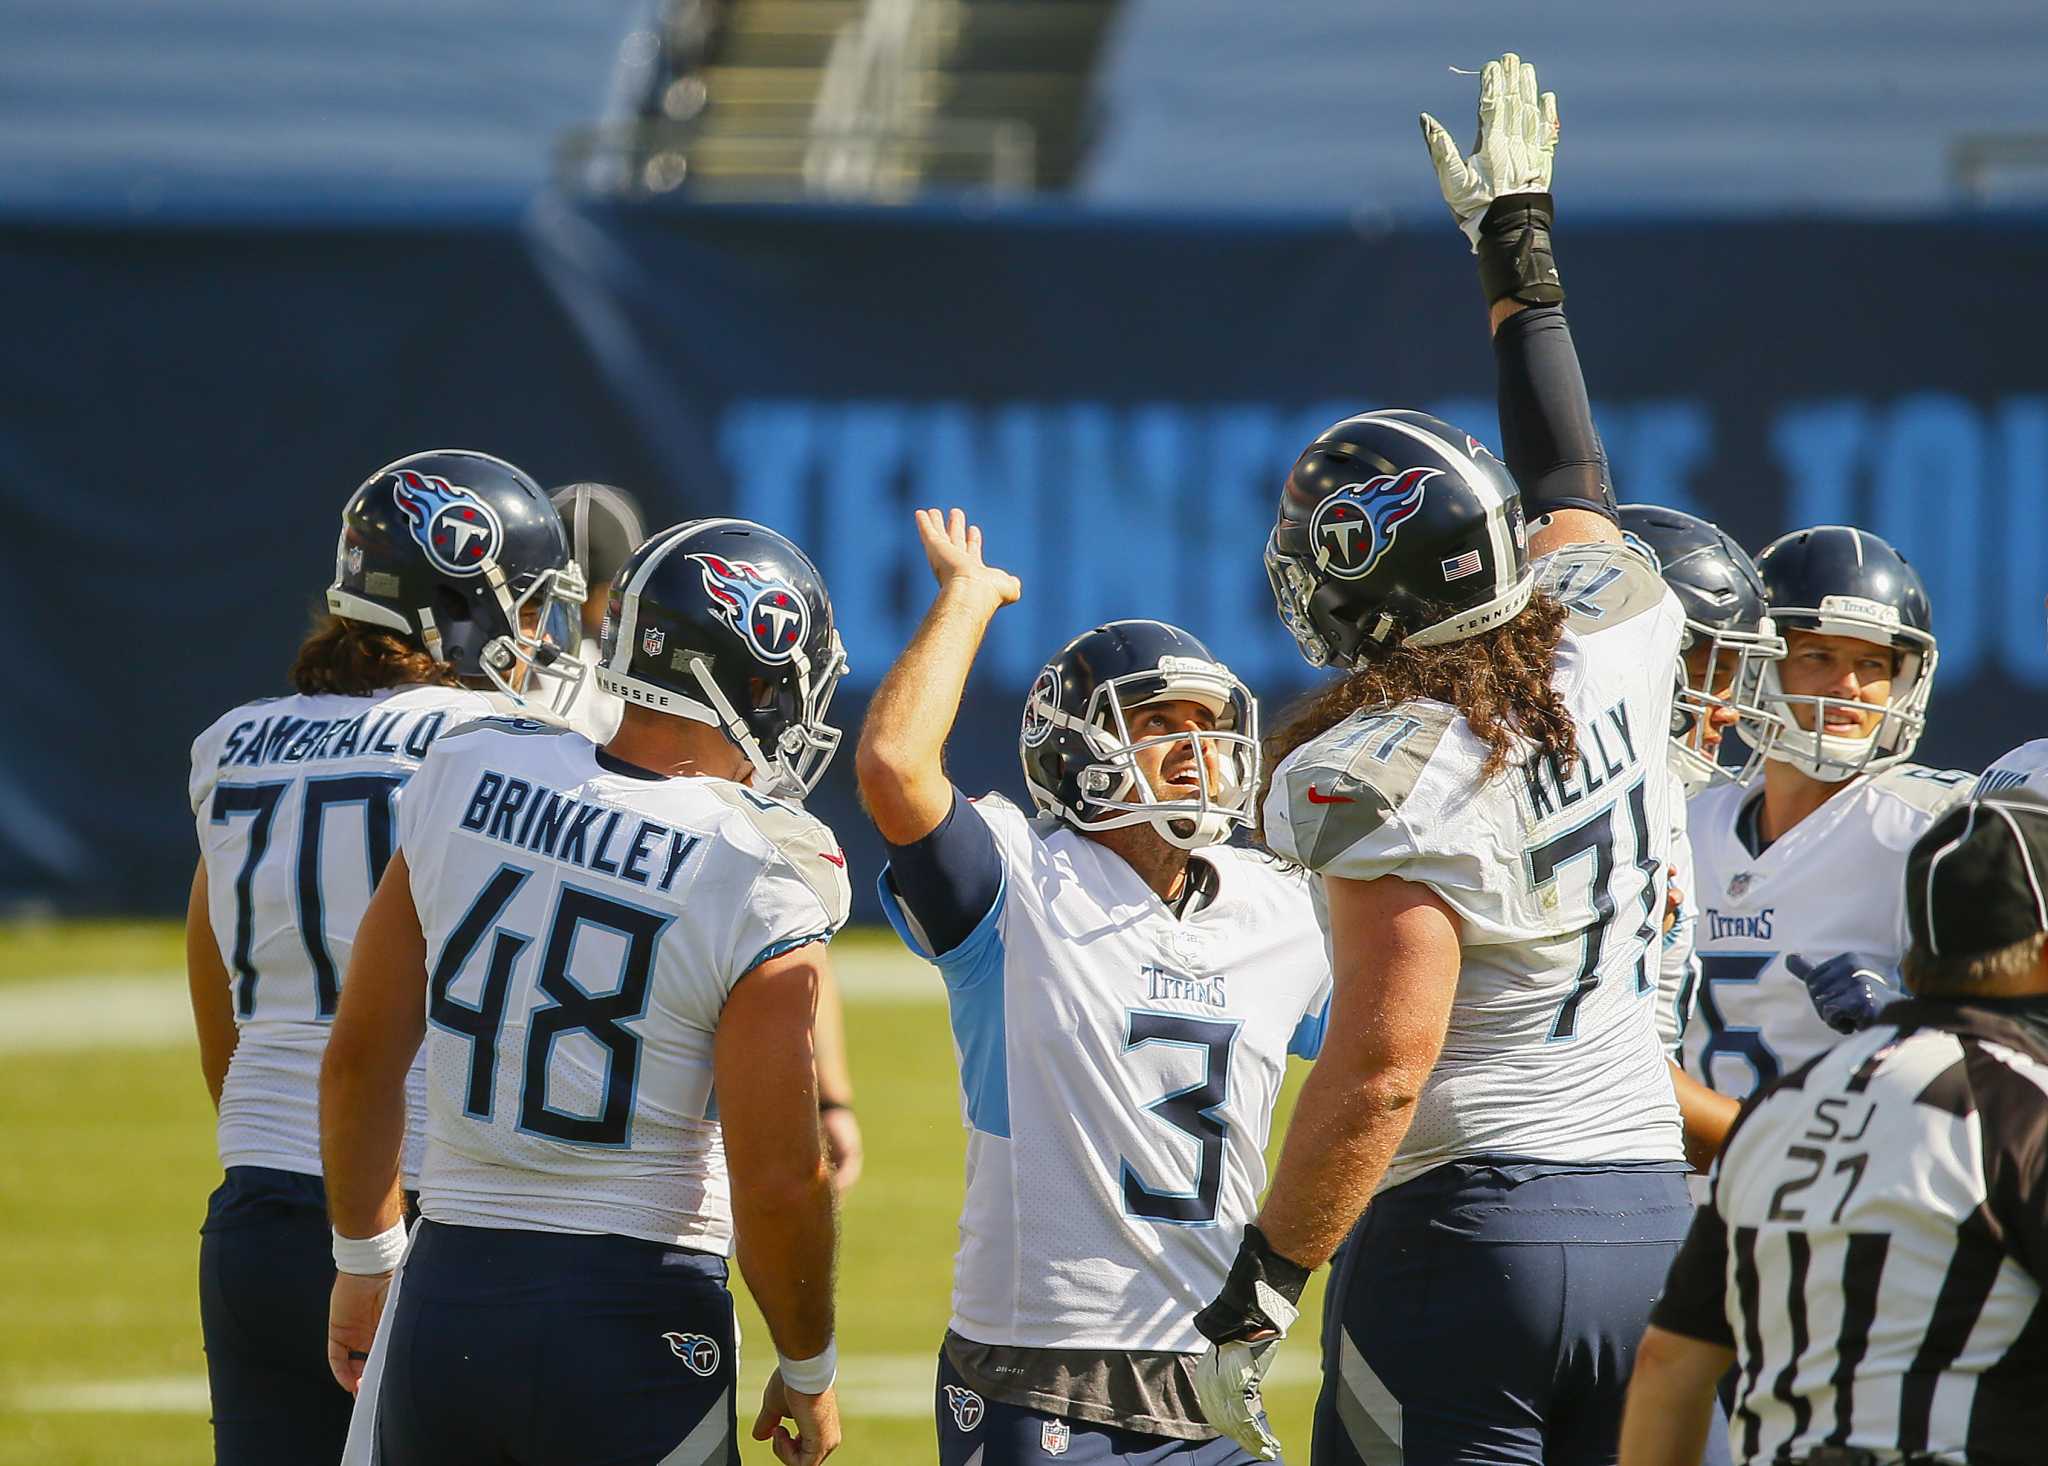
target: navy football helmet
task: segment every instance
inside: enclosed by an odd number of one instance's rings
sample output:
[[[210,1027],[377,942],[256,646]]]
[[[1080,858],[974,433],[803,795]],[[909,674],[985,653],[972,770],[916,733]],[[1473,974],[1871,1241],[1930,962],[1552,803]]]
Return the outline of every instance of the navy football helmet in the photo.
[[[1348,418],[1323,432],[1302,452],[1288,476],[1264,557],[1277,609],[1310,664],[1348,668],[1374,648],[1395,643],[1419,646],[1458,641],[1505,623],[1525,609],[1534,589],[1518,487],[1504,466],[1472,436],[1432,416],[1391,409]]]
[[[1018,744],[1025,778],[1037,809],[1084,833],[1148,823],[1169,843],[1188,850],[1226,840],[1234,827],[1250,825],[1261,765],[1256,703],[1248,689],[1201,641],[1179,628],[1153,620],[1125,620],[1100,626],[1070,641],[1039,673],[1027,696]],[[1128,715],[1145,704],[1182,699],[1204,705],[1215,718],[1215,728],[1133,739]],[[1135,757],[1141,750],[1178,742],[1189,744],[1194,792],[1185,798],[1160,798],[1146,779]]]
[[[1867,716],[1873,704],[1821,695],[1791,695],[1784,691],[1775,659],[1760,666],[1754,700],[1777,716],[1777,727],[1760,731],[1766,757],[1792,764],[1815,779],[1837,783],[1909,758],[1924,729],[1938,655],[1929,599],[1919,574],[1894,547],[1873,534],[1848,526],[1823,526],[1791,532],[1772,542],[1756,559],[1771,616],[1780,632],[1801,630],[1860,639],[1891,648],[1897,664],[1883,718],[1867,737],[1845,737],[1825,732],[1828,711],[1839,708]],[[1807,710],[1813,729],[1802,728],[1794,712]]]
[[[600,639],[600,658],[594,673],[598,686],[631,704],[718,727],[748,757],[760,792],[800,798],[813,788],[840,744],[841,732],[823,721],[847,664],[823,579],[811,560],[787,537],[749,520],[722,518],[687,521],[654,535],[630,555],[617,571]]]
[[[1686,618],[1681,652],[1704,650],[1703,674],[1696,685],[1681,659],[1671,735],[1670,764],[1691,793],[1717,782],[1748,780],[1762,764],[1764,738],[1744,739],[1748,757],[1740,766],[1725,765],[1703,746],[1702,739],[1717,712],[1733,711],[1737,729],[1774,730],[1778,715],[1747,699],[1755,692],[1763,662],[1784,655],[1784,644],[1767,611],[1763,584],[1755,565],[1740,545],[1713,524],[1677,510],[1651,505],[1622,505],[1617,513],[1623,540],[1652,563],[1683,606]]]
[[[377,470],[352,495],[345,507],[327,608],[337,616],[394,630],[463,677],[483,676],[513,699],[566,707],[584,670],[574,653],[584,590],[559,515],[534,480],[508,462],[479,451],[440,449],[404,457]]]

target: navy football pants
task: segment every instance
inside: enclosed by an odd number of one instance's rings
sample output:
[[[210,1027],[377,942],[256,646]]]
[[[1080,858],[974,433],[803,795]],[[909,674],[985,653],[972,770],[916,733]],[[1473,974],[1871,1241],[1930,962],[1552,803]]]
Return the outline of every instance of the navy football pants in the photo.
[[[1621,1412],[1634,1352],[1693,1211],[1683,1173],[1643,1169],[1584,1170],[1505,1160],[1449,1163],[1375,1198],[1349,1239],[1327,1303],[1339,1325],[1325,1331],[1324,1384],[1316,1407],[1313,1466],[1607,1466],[1616,1460]],[[1717,1427],[1707,1466],[1727,1466],[1725,1427]]]
[[[325,1356],[327,1312],[334,1276],[323,1183],[317,1176],[252,1167],[231,1166],[210,1199],[200,1245],[200,1311],[211,1398],[217,1466],[270,1466],[284,1462],[331,1466],[340,1459],[354,1400],[334,1381]]]
[[[1256,1466],[1256,1459],[1225,1439],[1180,1440],[1103,1426],[991,1400],[970,1388],[941,1352],[935,1401],[940,1466],[1047,1466],[1056,1459],[1063,1466]]]
[[[377,1428],[381,1466],[738,1466],[735,1412],[737,1337],[723,1258],[635,1239],[451,1226],[421,1221],[407,1259],[388,1339]]]

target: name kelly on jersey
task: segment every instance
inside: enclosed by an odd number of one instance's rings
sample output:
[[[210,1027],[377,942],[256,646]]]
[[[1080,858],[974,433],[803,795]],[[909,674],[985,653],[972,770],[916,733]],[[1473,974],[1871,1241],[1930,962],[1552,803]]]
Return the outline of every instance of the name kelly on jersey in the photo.
[[[1539,822],[1589,797],[1640,763],[1626,702],[1617,702],[1583,725],[1579,761],[1570,769],[1563,768],[1550,753],[1528,760],[1522,769],[1528,806],[1534,822]]]

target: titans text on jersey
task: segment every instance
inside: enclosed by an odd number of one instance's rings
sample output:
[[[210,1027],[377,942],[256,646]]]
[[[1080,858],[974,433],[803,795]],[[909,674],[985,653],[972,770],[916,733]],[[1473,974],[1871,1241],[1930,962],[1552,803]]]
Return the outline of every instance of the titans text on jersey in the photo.
[[[1701,969],[1697,1015],[1683,1036],[1684,1067],[1713,1089],[1740,1098],[1836,1043],[1841,1037],[1821,1019],[1804,984],[1787,964],[1794,955],[1815,966],[1842,953],[1857,953],[1875,972],[1894,973],[1908,945],[1902,881],[1907,851],[1941,811],[1968,792],[1969,775],[1906,763],[1856,777],[1757,855],[1745,839],[1746,807],[1762,799],[1761,776],[1749,784],[1717,786],[1694,797],[1688,808],[1698,922],[1694,933]]]

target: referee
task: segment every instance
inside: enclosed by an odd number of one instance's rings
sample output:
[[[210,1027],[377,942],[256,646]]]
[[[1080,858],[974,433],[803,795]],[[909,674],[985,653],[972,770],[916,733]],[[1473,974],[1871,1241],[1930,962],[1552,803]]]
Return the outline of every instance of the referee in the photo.
[[[1735,1462],[1849,1466],[1931,1463],[2034,1466],[2048,1460],[2048,1311],[2040,1306],[2048,1252],[2048,800],[2017,790],[1959,805],[1926,831],[1907,860],[1907,903],[1911,945],[1902,969],[1911,994],[1857,1034],[1761,1091],[1738,1119],[1636,1358],[1623,1430],[1621,1466],[1698,1466],[1717,1380],[1735,1366],[1731,1440]]]

